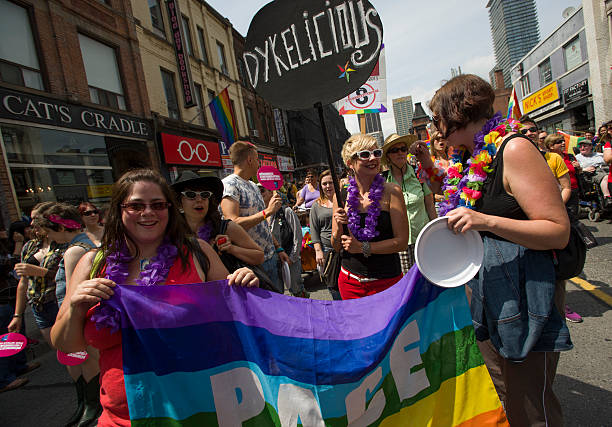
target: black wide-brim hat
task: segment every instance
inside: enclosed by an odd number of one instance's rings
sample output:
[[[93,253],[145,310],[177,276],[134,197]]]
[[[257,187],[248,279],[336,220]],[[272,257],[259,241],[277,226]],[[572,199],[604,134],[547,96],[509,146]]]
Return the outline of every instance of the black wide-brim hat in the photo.
[[[170,185],[179,197],[182,190],[189,187],[207,190],[212,192],[217,202],[220,203],[223,196],[224,187],[221,179],[213,175],[207,175],[201,176],[194,172],[189,170],[184,172]]]

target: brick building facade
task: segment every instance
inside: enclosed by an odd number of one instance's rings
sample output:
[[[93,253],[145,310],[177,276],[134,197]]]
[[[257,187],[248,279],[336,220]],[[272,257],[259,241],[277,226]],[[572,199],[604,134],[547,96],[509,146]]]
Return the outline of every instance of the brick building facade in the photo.
[[[0,98],[1,145],[0,180],[2,188],[1,227],[29,212],[32,206],[41,201],[63,201],[75,203],[86,198],[102,205],[109,200],[111,183],[124,170],[131,167],[157,164],[149,116],[150,109],[145,85],[140,77],[143,73],[130,3],[123,0],[0,0]]]

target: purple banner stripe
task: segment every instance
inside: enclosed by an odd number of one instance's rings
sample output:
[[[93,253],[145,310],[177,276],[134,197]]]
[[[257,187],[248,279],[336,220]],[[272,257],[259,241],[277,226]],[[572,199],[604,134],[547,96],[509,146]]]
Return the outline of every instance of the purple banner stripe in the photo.
[[[119,286],[114,296],[107,303],[120,310],[119,304],[114,302],[116,298],[121,298],[124,306],[130,307],[129,321],[134,329],[163,328],[174,328],[221,321],[238,321],[248,326],[261,327],[276,335],[300,338],[331,340],[351,340],[365,338],[385,329],[397,311],[410,297],[418,280],[424,280],[415,267],[398,283],[385,291],[365,298],[343,301],[310,300],[282,295],[254,288],[229,287],[226,281],[211,282],[189,286],[161,286],[157,287]],[[291,315],[297,311],[306,311],[309,315],[298,318]],[[206,302],[212,298],[225,303],[212,306]],[[372,308],[383,304],[395,309],[376,310]],[[367,323],[363,323],[363,312],[372,313]],[[184,314],[188,305],[190,314]]]

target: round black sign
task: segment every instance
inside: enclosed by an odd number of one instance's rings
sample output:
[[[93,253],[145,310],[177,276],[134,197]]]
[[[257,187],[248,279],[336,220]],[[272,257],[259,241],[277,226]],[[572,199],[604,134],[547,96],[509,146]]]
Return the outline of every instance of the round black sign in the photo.
[[[276,107],[291,110],[312,108],[315,103],[330,104],[359,89],[368,78],[376,65],[382,44],[383,30],[379,15],[369,1],[309,0],[276,0],[261,8],[250,23],[243,57],[248,78],[255,89],[265,100]]]

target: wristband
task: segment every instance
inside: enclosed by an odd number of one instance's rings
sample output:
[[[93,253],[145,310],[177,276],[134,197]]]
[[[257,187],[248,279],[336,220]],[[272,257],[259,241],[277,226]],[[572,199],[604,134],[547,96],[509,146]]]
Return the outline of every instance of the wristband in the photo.
[[[369,241],[365,241],[361,243],[362,253],[366,259],[367,258],[371,255],[371,248],[370,243]]]
[[[23,317],[23,314],[15,314],[14,313],[13,318],[19,318]]]
[[[275,252],[277,253],[284,252],[284,248],[280,247],[279,247],[277,248],[276,248]]]
[[[266,219],[266,215],[265,210],[262,210],[261,212],[263,216],[264,219]]]

